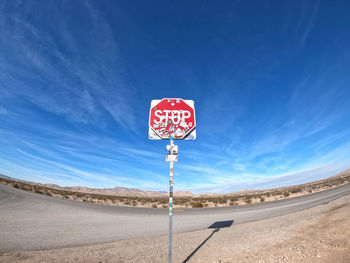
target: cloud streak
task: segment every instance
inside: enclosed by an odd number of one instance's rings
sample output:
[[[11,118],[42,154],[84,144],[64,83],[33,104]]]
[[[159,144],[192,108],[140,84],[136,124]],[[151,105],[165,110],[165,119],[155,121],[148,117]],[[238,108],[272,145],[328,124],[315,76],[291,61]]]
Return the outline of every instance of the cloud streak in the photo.
[[[59,115],[63,115],[74,121],[85,123],[97,123],[103,122],[100,117],[105,110],[121,127],[135,130],[135,112],[131,106],[136,92],[128,78],[128,74],[125,68],[118,44],[113,32],[108,24],[91,5],[84,2],[81,7],[88,14],[86,18],[93,26],[85,39],[84,45],[89,49],[83,51],[77,43],[82,40],[77,39],[70,20],[58,19],[62,15],[60,9],[55,9],[55,14],[52,15],[52,23],[57,25],[55,29],[63,41],[59,45],[56,40],[57,36],[53,37],[50,31],[38,28],[37,23],[30,19],[26,19],[24,13],[33,11],[28,9],[25,3],[23,8],[9,13],[6,8],[2,8],[2,20],[1,33],[7,41],[2,43],[3,47],[10,48],[16,56],[12,58],[4,57],[0,64],[3,74],[1,81],[11,92],[1,98],[3,102],[10,96],[12,100],[19,96],[38,106],[42,109]],[[75,54],[73,58],[64,53],[65,49]],[[8,43],[16,43],[10,47]]]

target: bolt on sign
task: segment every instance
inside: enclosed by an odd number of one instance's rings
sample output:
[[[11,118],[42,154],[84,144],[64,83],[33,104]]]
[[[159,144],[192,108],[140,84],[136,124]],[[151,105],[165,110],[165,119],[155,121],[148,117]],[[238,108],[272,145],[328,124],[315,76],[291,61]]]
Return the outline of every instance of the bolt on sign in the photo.
[[[185,100],[177,98],[166,98],[161,100],[152,100],[151,105],[149,121],[149,139],[157,140],[168,139],[171,137],[176,140],[196,140],[196,132],[195,128],[196,126],[194,104],[193,100]]]

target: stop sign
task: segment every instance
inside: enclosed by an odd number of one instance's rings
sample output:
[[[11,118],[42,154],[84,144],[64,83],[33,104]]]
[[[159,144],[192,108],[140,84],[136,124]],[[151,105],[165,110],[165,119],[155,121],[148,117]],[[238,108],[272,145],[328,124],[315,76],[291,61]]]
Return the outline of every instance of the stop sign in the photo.
[[[175,98],[167,98],[160,100],[152,100],[151,105],[149,120],[149,139],[170,139],[170,135],[175,139],[195,140],[196,136],[195,128],[196,126],[195,117],[194,102],[191,100],[186,100]]]

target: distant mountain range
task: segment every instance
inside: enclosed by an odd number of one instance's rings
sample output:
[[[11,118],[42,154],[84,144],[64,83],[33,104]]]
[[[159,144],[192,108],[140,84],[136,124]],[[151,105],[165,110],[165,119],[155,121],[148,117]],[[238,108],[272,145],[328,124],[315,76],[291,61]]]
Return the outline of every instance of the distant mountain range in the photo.
[[[44,186],[57,189],[73,191],[78,192],[108,195],[125,196],[148,197],[164,197],[168,196],[168,193],[163,191],[145,191],[134,188],[119,187],[109,188],[97,189],[99,188],[91,188],[79,186],[67,187],[61,187],[57,185],[53,184],[44,184]],[[173,196],[190,197],[195,195],[189,191],[175,191]]]
[[[0,177],[8,179],[10,179],[14,180],[14,178],[1,174],[0,173]]]
[[[0,177],[17,181],[21,181],[33,184],[44,186],[51,188],[71,191],[95,194],[109,195],[122,196],[145,197],[164,197],[168,196],[168,192],[164,191],[145,191],[134,188],[119,187],[98,189],[100,188],[92,188],[80,186],[66,187],[62,187],[58,185],[54,184],[43,184],[34,182],[30,182],[16,179],[2,174],[0,174]],[[173,196],[182,197],[191,197],[195,195],[189,191],[175,191]]]
[[[109,195],[121,196],[136,197],[164,197],[168,196],[168,192],[164,191],[146,191],[133,188],[120,187],[108,188],[98,189],[100,188],[92,188],[80,186],[66,187],[62,187],[58,185],[54,184],[42,184],[33,182],[29,182],[20,180],[1,174],[0,173],[0,177],[5,178],[12,180],[25,182],[38,185],[45,186],[51,188],[70,191],[88,193],[94,194]],[[239,192],[233,192],[224,194],[216,193],[203,193],[197,196],[206,197],[214,197],[230,195],[239,194],[244,194],[261,192],[268,191],[266,190],[242,190]],[[348,175],[350,174],[350,169],[325,179],[318,181],[311,182],[301,185],[306,185],[328,180]],[[175,191],[174,194],[175,197],[197,197],[192,192],[188,191]],[[276,189],[283,189],[289,187],[282,187],[280,188],[273,188]]]

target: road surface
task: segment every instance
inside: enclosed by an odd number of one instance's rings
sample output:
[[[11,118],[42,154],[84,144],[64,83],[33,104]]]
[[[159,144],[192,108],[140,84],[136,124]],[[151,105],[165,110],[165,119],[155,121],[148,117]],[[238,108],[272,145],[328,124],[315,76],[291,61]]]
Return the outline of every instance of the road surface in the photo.
[[[168,234],[168,210],[164,209],[121,207],[72,201],[33,193],[0,184],[0,252],[20,250],[28,250],[49,249],[110,242],[118,240]],[[317,206],[350,194],[350,183],[345,185],[324,191],[303,196],[258,204],[217,208],[182,209],[174,213],[174,233],[204,229],[219,221],[232,221],[236,224],[259,220],[287,214]]]

